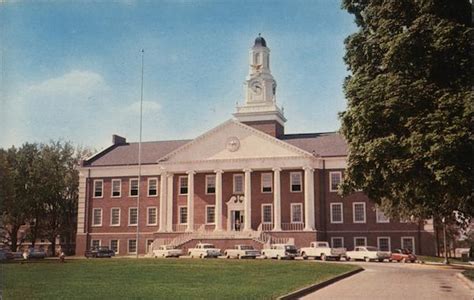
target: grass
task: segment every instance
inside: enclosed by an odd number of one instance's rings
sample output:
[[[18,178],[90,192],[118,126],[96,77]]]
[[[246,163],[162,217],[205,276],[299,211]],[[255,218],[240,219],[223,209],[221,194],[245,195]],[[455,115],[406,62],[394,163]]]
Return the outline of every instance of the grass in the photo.
[[[93,259],[89,260],[69,260],[63,265],[54,260],[21,264],[13,263],[0,265],[3,276],[3,299],[174,299],[271,299],[314,283],[323,281],[345,272],[358,268],[357,266],[342,264],[328,264],[312,262],[294,261],[232,260],[213,259],[206,260],[188,259],[102,259]]]
[[[463,273],[463,275],[469,279],[474,282],[474,270],[472,269],[468,270],[465,270]]]
[[[428,256],[417,256],[418,259],[422,261],[428,262],[432,262],[443,263],[444,261],[444,257]],[[449,258],[449,262],[453,264],[463,264],[468,265],[469,263],[456,258]]]

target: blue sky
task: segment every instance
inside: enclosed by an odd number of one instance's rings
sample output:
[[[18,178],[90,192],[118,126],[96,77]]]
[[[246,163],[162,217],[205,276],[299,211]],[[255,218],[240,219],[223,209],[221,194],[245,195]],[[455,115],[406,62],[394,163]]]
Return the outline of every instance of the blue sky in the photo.
[[[343,60],[344,50],[343,39],[356,30],[351,15],[340,9],[340,0],[237,1],[143,1],[123,0],[119,1],[55,1],[40,3],[17,1],[0,4],[0,45],[2,51],[0,97],[0,147],[18,146],[25,142],[47,142],[51,140],[67,140],[79,145],[100,149],[110,144],[112,134],[124,135],[130,141],[138,141],[141,57],[140,49],[145,49],[143,141],[193,138],[232,117],[236,102],[244,102],[243,83],[248,70],[248,52],[256,36],[261,32],[271,50],[271,70],[278,84],[277,102],[285,108],[286,133],[336,131],[339,127],[337,113],[344,110],[346,103],[342,90],[342,82],[347,73]]]

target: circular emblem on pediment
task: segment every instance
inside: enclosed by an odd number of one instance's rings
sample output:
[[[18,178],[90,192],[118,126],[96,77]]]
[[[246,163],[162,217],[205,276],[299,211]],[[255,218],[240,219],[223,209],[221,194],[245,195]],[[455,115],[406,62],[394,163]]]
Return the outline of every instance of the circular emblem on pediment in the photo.
[[[229,137],[226,142],[226,147],[230,152],[234,152],[238,150],[240,146],[240,142],[238,138],[234,136],[233,137]]]

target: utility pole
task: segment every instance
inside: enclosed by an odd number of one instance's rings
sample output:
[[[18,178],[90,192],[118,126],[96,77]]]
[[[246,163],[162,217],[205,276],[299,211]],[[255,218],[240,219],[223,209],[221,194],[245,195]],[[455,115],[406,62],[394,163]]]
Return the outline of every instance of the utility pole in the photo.
[[[142,122],[143,100],[143,88],[144,66],[144,48],[141,51],[141,86],[140,109],[140,115],[139,136],[138,159],[138,186],[137,209],[137,216],[136,239],[136,258],[140,257],[138,253],[139,251],[139,227],[140,205],[141,183],[141,166],[142,144]],[[146,248],[145,251],[146,253]]]

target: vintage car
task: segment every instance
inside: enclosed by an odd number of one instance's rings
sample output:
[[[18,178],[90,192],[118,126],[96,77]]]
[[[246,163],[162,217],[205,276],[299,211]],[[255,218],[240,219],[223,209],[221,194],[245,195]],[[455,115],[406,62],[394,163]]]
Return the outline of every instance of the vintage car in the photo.
[[[182,250],[180,249],[178,249],[172,246],[166,245],[160,245],[157,250],[153,250],[153,255],[155,258],[162,257],[164,258],[169,257],[178,257],[182,255]]]
[[[395,249],[392,253],[390,260],[400,262],[404,262],[402,263],[408,262],[412,262],[412,263],[416,262],[417,258],[410,250],[406,249]]]
[[[110,258],[113,256],[115,256],[115,252],[112,250],[111,250],[106,246],[102,246],[98,247],[95,247],[85,251],[85,257],[88,258]]]
[[[245,258],[251,258],[255,259],[256,257],[261,255],[260,251],[255,249],[253,246],[249,245],[235,245],[234,248],[230,249],[226,249],[224,252],[224,256],[227,258],[236,258],[240,259]]]
[[[26,259],[43,259],[47,256],[45,251],[33,249],[26,250],[28,251],[23,252],[23,258]]]
[[[350,259],[359,260],[365,260],[366,262],[378,260],[380,262],[382,262],[386,259],[390,260],[391,254],[391,252],[387,251],[380,251],[378,248],[370,246],[358,246],[352,251],[348,251],[346,254],[347,260],[352,260]]]
[[[263,249],[262,252],[262,257],[265,259],[269,258],[284,259],[293,259],[297,256],[298,252],[297,248],[293,245],[287,244],[274,244],[269,247],[271,248]]]
[[[206,258],[217,257],[221,255],[220,249],[216,248],[213,244],[203,243],[199,243],[194,247],[196,248],[192,248],[188,249],[188,255],[192,258],[197,257],[202,258]]]
[[[14,256],[11,251],[7,250],[0,250],[0,261],[3,260],[10,260],[14,258]]]
[[[304,247],[300,249],[299,254],[303,259],[307,259],[308,257],[319,258],[324,261],[328,259],[333,259],[339,261],[341,258],[346,256],[346,248],[331,248],[327,242],[322,241],[310,242],[310,247]]]

